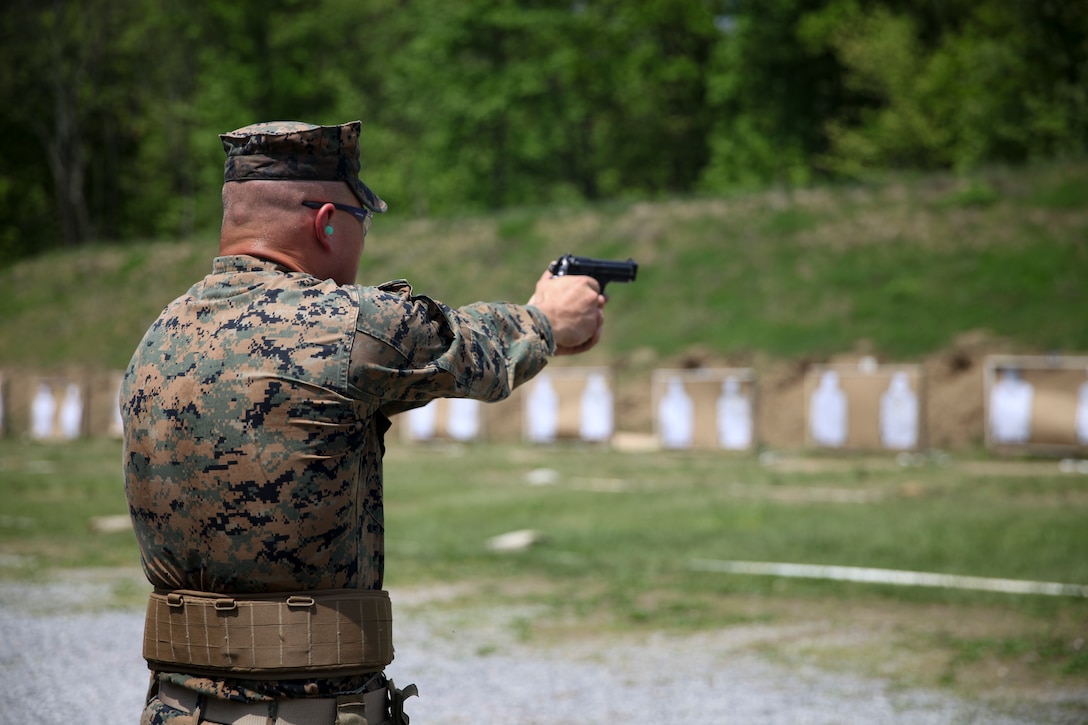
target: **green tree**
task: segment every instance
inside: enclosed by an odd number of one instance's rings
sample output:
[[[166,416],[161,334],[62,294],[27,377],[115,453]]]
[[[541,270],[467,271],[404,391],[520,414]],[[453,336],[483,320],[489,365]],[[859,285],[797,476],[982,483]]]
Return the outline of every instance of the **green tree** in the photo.
[[[7,193],[2,238],[11,254],[21,254],[55,238],[68,246],[108,231],[114,209],[111,189],[121,142],[117,124],[118,110],[128,100],[116,77],[124,72],[125,56],[130,50],[124,30],[130,22],[131,3],[88,0],[84,3],[53,2],[39,3],[17,0],[2,9],[4,62],[0,63],[0,94],[5,99],[0,112],[5,160],[0,175]]]
[[[778,0],[769,3],[750,0],[342,0],[77,0],[9,0],[0,10],[0,260],[85,240],[183,237],[218,224],[222,152],[215,135],[260,120],[291,119],[322,123],[363,120],[363,175],[393,206],[417,214],[727,189],[865,175],[888,169],[941,169],[1084,154],[1088,149],[1088,5],[1057,0]]]
[[[534,3],[482,0],[458,3],[418,0],[407,5],[416,26],[404,47],[390,59],[393,82],[389,96],[406,130],[408,174],[423,183],[413,185],[416,206],[434,211],[461,206],[496,208],[506,205],[691,190],[706,161],[705,138],[712,119],[704,101],[706,65],[719,35],[714,25],[714,4],[697,0],[579,3],[543,0]]]
[[[985,162],[1019,162],[1068,154],[1083,154],[1088,147],[1088,11],[1079,4],[1049,2],[1027,3],[986,2],[941,4],[936,14],[931,3],[862,3],[857,0],[837,0],[804,19],[803,30],[808,44],[830,51],[843,67],[844,83],[860,100],[824,119],[830,147],[820,162],[839,175],[855,176],[889,168],[927,169],[962,168]]]
[[[813,159],[827,150],[828,140],[821,121],[837,114],[858,100],[843,83],[841,64],[830,50],[805,40],[801,30],[806,18],[827,4],[826,0],[781,0],[772,3],[738,2],[717,20],[723,36],[715,48],[708,80],[707,102],[715,118],[709,136],[710,159],[703,177],[703,186],[710,190],[762,186],[768,183],[806,183],[814,177]]]

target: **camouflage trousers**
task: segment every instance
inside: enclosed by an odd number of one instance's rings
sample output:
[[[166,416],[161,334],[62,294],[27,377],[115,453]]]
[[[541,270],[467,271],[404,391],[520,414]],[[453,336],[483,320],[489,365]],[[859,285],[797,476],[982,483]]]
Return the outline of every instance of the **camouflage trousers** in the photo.
[[[387,688],[362,695],[345,696],[322,701],[323,707],[307,708],[305,700],[281,701],[277,703],[256,703],[249,705],[218,700],[188,693],[184,702],[177,700],[176,695],[184,692],[176,688],[170,692],[155,693],[149,700],[141,716],[141,725],[199,725],[204,722],[213,725],[408,725],[409,719],[403,709],[405,698],[418,694],[414,684],[398,691],[390,681]]]

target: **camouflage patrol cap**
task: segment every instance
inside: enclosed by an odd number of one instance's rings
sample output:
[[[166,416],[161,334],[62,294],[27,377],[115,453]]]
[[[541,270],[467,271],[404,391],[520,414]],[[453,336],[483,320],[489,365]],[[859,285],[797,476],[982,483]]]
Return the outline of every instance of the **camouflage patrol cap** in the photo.
[[[345,181],[363,205],[376,213],[386,212],[387,204],[359,179],[360,164],[359,153],[360,120],[330,127],[291,121],[252,124],[220,136],[226,155],[224,182],[260,179],[271,180],[312,180]]]

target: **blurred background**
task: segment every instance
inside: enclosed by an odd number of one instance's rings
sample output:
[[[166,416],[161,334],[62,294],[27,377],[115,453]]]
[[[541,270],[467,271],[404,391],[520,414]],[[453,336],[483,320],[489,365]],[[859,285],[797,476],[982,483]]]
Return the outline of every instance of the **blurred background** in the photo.
[[[1057,0],[667,0],[461,0],[204,0],[9,0],[0,14],[0,264],[50,249],[106,240],[182,239],[218,228],[222,154],[215,135],[261,120],[300,120],[316,123],[364,121],[363,177],[399,215],[430,216],[537,205],[692,196],[877,178],[889,172],[957,171],[1083,157],[1088,145],[1088,5]]]
[[[407,277],[418,290],[456,306],[483,298],[525,300],[537,270],[562,253],[639,261],[639,281],[612,287],[606,339],[584,363],[609,367],[617,374],[619,427],[647,431],[651,424],[649,378],[658,368],[732,367],[757,370],[761,397],[760,441],[772,446],[800,446],[802,378],[817,364],[855,363],[859,358],[924,365],[928,446],[953,448],[983,444],[983,360],[990,354],[1058,355],[1088,351],[1088,328],[1074,312],[1088,305],[1088,7],[1082,3],[936,0],[635,0],[590,2],[401,0],[11,1],[0,12],[0,359],[15,395],[30,388],[24,371],[78,366],[99,376],[123,369],[136,342],[164,305],[205,274],[217,246],[223,159],[218,134],[262,120],[363,121],[362,177],[391,205],[372,230],[359,279],[367,283]],[[16,399],[9,408],[16,430],[26,405]]]
[[[516,638],[537,643],[634,632],[740,631],[743,650],[809,670],[876,674],[897,690],[923,685],[1028,704],[1023,722],[1083,722],[1088,708],[1088,598],[1038,597],[709,573],[691,561],[802,562],[1086,585],[1088,435],[1075,439],[1072,411],[1060,438],[1032,441],[990,461],[985,395],[994,356],[1034,364],[1022,378],[1071,412],[1088,368],[1088,3],[1057,0],[773,0],[8,0],[0,6],[0,523],[0,578],[67,583],[78,568],[128,572],[112,597],[136,612],[146,596],[120,481],[117,381],[139,339],[164,306],[208,272],[217,248],[224,152],[216,135],[259,121],[363,122],[362,178],[391,206],[369,233],[360,282],[408,278],[418,291],[457,306],[482,298],[524,301],[548,261],[564,253],[640,262],[637,282],[611,285],[602,345],[572,363],[607,372],[615,394],[613,445],[567,441],[525,446],[516,396],[485,429],[490,445],[424,443],[390,435],[388,509],[392,588],[468,582],[465,607],[529,604],[548,616],[517,617]],[[906,450],[812,450],[806,410],[818,371],[839,370],[843,380],[869,370],[909,373],[920,434]],[[667,381],[685,379],[695,420],[710,420],[723,370],[736,373],[756,415],[744,451],[722,452],[716,438],[685,451],[646,446]],[[20,664],[26,685],[8,697],[33,708],[58,694],[51,678]],[[488,550],[484,541],[511,531],[540,532],[528,550],[511,556]],[[852,693],[829,722],[873,722]],[[661,680],[666,664],[651,673],[667,708],[691,685]],[[777,722],[819,721],[802,700]],[[37,399],[56,426],[38,436],[33,421]],[[41,648],[11,645],[5,672]],[[23,620],[0,620],[0,640],[24,629]],[[124,657],[141,672],[135,634]],[[0,586],[0,615],[16,595]]]

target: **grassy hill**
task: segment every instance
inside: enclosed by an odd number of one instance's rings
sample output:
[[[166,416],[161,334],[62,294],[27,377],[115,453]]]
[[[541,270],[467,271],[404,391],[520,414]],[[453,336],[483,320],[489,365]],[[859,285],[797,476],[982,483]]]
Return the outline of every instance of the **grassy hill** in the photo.
[[[633,257],[641,264],[637,283],[612,286],[606,337],[593,362],[637,359],[650,366],[694,350],[726,358],[818,359],[858,347],[892,359],[918,359],[947,344],[965,330],[982,330],[1024,351],[1088,351],[1088,284],[1088,161],[1015,170],[997,169],[971,175],[901,178],[878,184],[824,187],[719,198],[696,198],[561,208],[521,209],[485,217],[409,220],[392,213],[376,222],[365,252],[359,281],[371,283],[404,276],[420,291],[454,305],[481,299],[525,300],[543,264],[564,252],[611,258]],[[143,331],[164,305],[205,274],[217,246],[212,236],[175,243],[153,242],[86,248],[34,258],[0,270],[0,365],[123,367]]]

